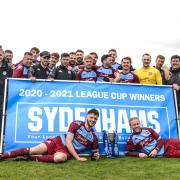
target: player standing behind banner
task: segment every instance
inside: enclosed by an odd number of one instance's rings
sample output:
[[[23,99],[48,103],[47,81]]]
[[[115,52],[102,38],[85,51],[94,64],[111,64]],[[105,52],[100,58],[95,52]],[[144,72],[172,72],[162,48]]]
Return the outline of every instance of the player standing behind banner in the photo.
[[[126,148],[128,152],[127,153],[126,155],[129,156],[136,156],[141,158],[154,157],[176,157],[180,158],[180,140],[178,139],[162,139],[160,135],[153,130],[152,128],[148,128],[140,127],[140,122],[138,118],[136,117],[132,117],[129,122],[130,126],[133,131],[133,132],[128,141],[127,144]]]
[[[150,67],[151,59],[151,58],[150,54],[146,53],[142,56],[142,59],[143,67],[139,69],[137,69],[133,72],[138,76],[140,83],[141,84],[153,84],[162,85],[162,80],[160,72],[155,68]]]
[[[122,83],[139,83],[139,79],[137,75],[136,75],[132,72],[131,71],[132,61],[130,57],[124,57],[121,62],[122,69],[120,72],[119,70],[120,80],[119,82]]]
[[[98,139],[93,129],[93,127],[96,123],[98,119],[99,115],[99,113],[96,109],[92,109],[88,111],[86,118],[86,122],[78,121],[74,121],[70,124],[66,137],[66,144],[67,145],[63,144],[63,138],[62,140],[60,136],[53,138],[48,139],[42,143],[34,147],[30,148],[23,148],[8,152],[1,155],[0,156],[1,159],[5,159],[12,158],[19,156],[28,155],[29,159],[34,161],[49,162],[54,162],[58,163],[60,162],[64,162],[72,156],[77,160],[82,161],[86,161],[87,159],[88,158],[81,157],[77,154],[90,147],[92,148],[92,153],[91,157],[92,157],[97,160],[99,158]],[[42,155],[40,156],[31,156],[33,155]]]
[[[93,59],[91,55],[87,55],[86,57],[85,55],[84,62],[84,68],[80,70],[76,76],[76,80],[83,81],[96,81],[97,77],[97,74],[95,70],[93,70]]]
[[[119,82],[120,80],[119,74],[117,70],[113,69],[112,66],[113,61],[111,56],[107,54],[106,54],[101,57],[101,59],[102,65],[100,67],[96,67],[97,77],[97,82]]]

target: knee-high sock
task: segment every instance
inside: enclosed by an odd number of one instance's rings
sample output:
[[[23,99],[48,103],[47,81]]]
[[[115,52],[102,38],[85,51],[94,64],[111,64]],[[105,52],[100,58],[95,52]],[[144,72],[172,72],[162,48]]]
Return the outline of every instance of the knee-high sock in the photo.
[[[22,148],[9,152],[5,153],[2,155],[2,159],[12,158],[15,157],[25,155],[29,155],[29,152],[30,148]]]
[[[31,156],[31,160],[35,161],[46,162],[54,162],[54,156],[52,155],[44,155],[40,156]]]

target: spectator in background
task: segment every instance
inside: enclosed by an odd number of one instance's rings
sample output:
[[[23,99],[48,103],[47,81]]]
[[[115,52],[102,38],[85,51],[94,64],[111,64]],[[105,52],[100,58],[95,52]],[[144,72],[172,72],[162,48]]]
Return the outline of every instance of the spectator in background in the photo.
[[[136,75],[132,72],[130,70],[132,62],[130,57],[124,57],[121,62],[122,69],[123,70],[119,71],[120,77],[120,83],[139,83],[139,79],[137,75]]]
[[[51,73],[52,71],[56,66],[56,65],[59,61],[60,56],[59,53],[55,52],[51,53],[49,62],[48,67],[50,71]]]
[[[29,77],[32,81],[36,81],[36,79],[48,79],[50,71],[48,67],[50,57],[50,53],[48,51],[44,51],[40,53],[40,63],[32,66],[31,68],[30,66],[28,77],[29,75]]]
[[[116,70],[121,68],[121,65],[120,64],[116,62],[117,55],[117,51],[114,49],[110,49],[108,52],[108,53],[112,58],[113,61],[112,68]]]
[[[82,65],[84,64],[83,60],[84,56],[84,51],[79,49],[76,51],[76,60],[77,58],[76,64],[77,66]]]
[[[84,69],[81,69],[78,73],[76,77],[76,80],[83,81],[96,81],[97,77],[97,74],[95,70],[93,70],[93,62],[94,62],[92,57],[91,55],[87,55],[86,57],[85,55],[84,62],[84,67],[85,65]]]
[[[40,63],[38,59],[40,51],[37,47],[33,47],[33,49],[32,47],[30,51],[33,55],[33,65],[39,64]]]
[[[96,65],[98,60],[98,56],[96,52],[91,52],[90,55],[92,56],[93,60],[93,65],[95,66]]]
[[[97,81],[102,82],[119,82],[120,80],[119,74],[117,70],[113,69],[112,66],[113,61],[111,56],[107,54],[103,55],[101,58],[102,66],[98,67],[97,66],[96,72],[97,70]]]
[[[12,70],[4,60],[4,52],[1,48],[0,51],[0,133],[1,131],[2,117],[3,107],[4,97],[4,93],[5,79],[12,76]]]
[[[142,58],[143,67],[139,69],[137,69],[133,72],[138,76],[140,83],[141,84],[153,84],[162,85],[162,80],[160,72],[155,68],[151,67],[150,66],[151,60],[151,56],[147,53],[143,55]]]
[[[23,61],[22,59],[18,65],[17,65],[13,71],[13,73],[12,77],[15,78],[28,78],[29,69],[31,66],[33,61],[33,57],[32,53],[29,52],[25,52],[24,54]]]
[[[154,67],[159,70],[162,78],[162,82],[164,86],[165,85],[167,84],[167,81],[169,73],[162,68],[165,61],[165,57],[162,55],[158,55],[156,58],[156,65]]]
[[[168,80],[167,79],[167,84],[169,85],[173,85],[173,87],[176,91],[177,100],[178,108],[178,112],[180,117],[180,56],[178,55],[174,55],[171,58],[171,60],[170,64],[171,62],[170,72],[170,76]]]
[[[79,70],[78,66],[76,66],[77,56],[76,58],[76,53],[74,52],[70,52],[72,53],[69,53],[70,58],[69,59],[69,64],[68,69],[72,71],[76,74]]]
[[[61,56],[61,60],[60,58],[61,64],[61,65],[54,68],[52,72],[50,73],[49,77],[52,81],[53,79],[60,80],[74,80],[76,79],[76,75],[75,74],[72,70],[68,70],[69,62],[69,54],[67,53],[62,53]]]

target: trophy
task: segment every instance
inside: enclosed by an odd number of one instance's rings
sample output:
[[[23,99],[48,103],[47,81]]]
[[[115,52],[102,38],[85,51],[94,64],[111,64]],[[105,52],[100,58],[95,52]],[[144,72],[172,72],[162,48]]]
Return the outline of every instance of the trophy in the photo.
[[[112,129],[111,127],[108,131],[105,131],[104,129],[103,134],[103,144],[104,142],[105,153],[108,158],[119,157],[119,153],[117,141],[118,141],[117,133],[113,130]]]

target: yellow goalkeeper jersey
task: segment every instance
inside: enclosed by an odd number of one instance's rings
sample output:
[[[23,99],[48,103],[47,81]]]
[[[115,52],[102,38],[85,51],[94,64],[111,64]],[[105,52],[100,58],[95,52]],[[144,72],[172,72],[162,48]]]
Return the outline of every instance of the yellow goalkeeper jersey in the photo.
[[[141,68],[134,71],[134,72],[139,78],[140,84],[153,84],[162,85],[162,78],[160,73],[159,70],[158,70],[154,68],[150,67],[148,68]]]

